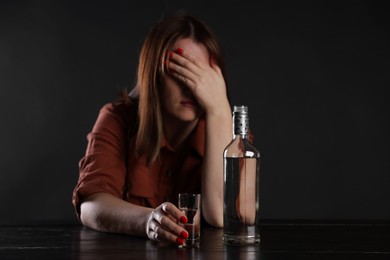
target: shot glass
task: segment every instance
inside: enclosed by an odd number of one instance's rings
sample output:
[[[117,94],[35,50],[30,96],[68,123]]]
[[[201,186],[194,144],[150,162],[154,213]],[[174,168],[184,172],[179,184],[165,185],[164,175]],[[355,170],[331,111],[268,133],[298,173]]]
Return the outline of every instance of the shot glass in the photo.
[[[197,194],[181,193],[178,197],[178,208],[184,213],[188,220],[187,224],[181,224],[186,230],[189,234],[189,236],[184,242],[183,247],[200,247],[200,237],[201,203],[201,195]]]

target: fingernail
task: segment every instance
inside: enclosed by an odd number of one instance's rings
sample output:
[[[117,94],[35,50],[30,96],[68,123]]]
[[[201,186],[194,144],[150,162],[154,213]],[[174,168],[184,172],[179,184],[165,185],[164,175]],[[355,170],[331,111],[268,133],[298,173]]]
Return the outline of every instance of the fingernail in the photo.
[[[188,220],[186,216],[181,216],[180,218],[180,222],[184,224],[185,224],[189,221]]]
[[[190,236],[189,235],[186,231],[182,231],[180,234],[180,237],[184,238],[182,239],[186,239]]]
[[[184,244],[184,240],[182,238],[178,237],[176,239],[176,243],[179,245],[183,245]]]
[[[182,48],[177,48],[176,52],[180,55],[182,55],[184,51]]]
[[[169,56],[169,58],[172,58],[173,57],[173,53],[174,52],[170,51]]]

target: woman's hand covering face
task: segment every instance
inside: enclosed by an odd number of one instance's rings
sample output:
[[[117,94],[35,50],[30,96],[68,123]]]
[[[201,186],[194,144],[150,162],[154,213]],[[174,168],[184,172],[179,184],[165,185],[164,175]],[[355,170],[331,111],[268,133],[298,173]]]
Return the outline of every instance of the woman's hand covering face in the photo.
[[[227,100],[226,85],[221,70],[216,63],[213,57],[211,57],[203,44],[195,42],[192,39],[186,38],[177,41],[175,46],[182,46],[171,52],[169,56],[169,62],[166,63],[170,74],[176,79],[187,87],[195,98],[200,106],[204,109],[206,113],[211,113],[226,105]]]

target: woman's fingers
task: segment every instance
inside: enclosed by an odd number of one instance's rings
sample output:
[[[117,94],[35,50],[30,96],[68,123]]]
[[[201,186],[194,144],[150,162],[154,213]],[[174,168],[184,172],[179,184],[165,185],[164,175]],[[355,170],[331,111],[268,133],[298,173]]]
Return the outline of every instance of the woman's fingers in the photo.
[[[167,202],[166,202],[161,205],[163,210],[171,216],[172,216],[176,219],[175,220],[179,221],[184,224],[188,221],[186,217],[176,206],[171,203]]]
[[[189,60],[179,55],[174,53],[175,54],[170,55],[170,61],[171,62],[167,63],[170,74],[186,85],[191,88],[191,89],[195,87],[197,78],[199,78],[202,73],[201,72],[199,68],[193,63]]]
[[[191,56],[187,53],[182,51],[180,53],[170,52],[170,62],[167,63],[168,69],[171,75],[172,75],[189,87],[192,91],[199,87],[207,87],[207,85],[211,83],[210,81],[217,77],[222,77],[222,72],[221,74],[218,66],[214,63],[213,65],[199,61]]]
[[[186,217],[171,203],[166,202],[161,205],[152,211],[147,223],[147,233],[148,237],[152,240],[162,240],[181,245],[188,236],[188,232],[184,230],[184,228],[176,223],[179,221],[186,222]]]
[[[170,60],[171,60],[175,61],[173,62],[191,71],[195,72],[203,67],[204,67],[204,64],[196,59],[197,58],[192,57],[190,53],[186,52],[183,50],[179,48],[176,52],[171,51],[169,56]]]

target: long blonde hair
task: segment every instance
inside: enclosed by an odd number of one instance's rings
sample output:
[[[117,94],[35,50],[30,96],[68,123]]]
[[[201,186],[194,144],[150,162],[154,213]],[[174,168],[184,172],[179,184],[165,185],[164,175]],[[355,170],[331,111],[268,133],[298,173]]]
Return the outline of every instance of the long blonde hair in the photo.
[[[178,14],[163,19],[153,27],[145,39],[140,53],[139,60],[137,78],[137,83],[132,93],[133,98],[138,99],[138,128],[135,134],[135,151],[137,158],[146,154],[146,163],[151,164],[158,158],[160,150],[160,139],[162,132],[162,120],[159,90],[161,86],[161,78],[166,74],[164,62],[176,41],[181,38],[190,38],[197,42],[204,44],[210,55],[221,69],[224,76],[224,65],[221,50],[216,38],[205,23],[193,16],[184,14]]]

